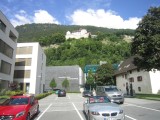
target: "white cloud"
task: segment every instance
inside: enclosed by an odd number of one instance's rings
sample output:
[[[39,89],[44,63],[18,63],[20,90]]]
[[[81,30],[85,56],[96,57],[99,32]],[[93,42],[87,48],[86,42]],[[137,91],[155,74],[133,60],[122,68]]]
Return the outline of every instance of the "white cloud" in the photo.
[[[38,10],[34,11],[34,15],[32,16],[29,15],[25,12],[27,11],[21,10],[16,14],[15,13],[14,18],[11,19],[11,22],[13,25],[14,26],[22,25],[32,23],[51,23],[60,24],[55,18],[46,11],[44,10]]]
[[[134,17],[132,18],[127,19],[129,20],[124,20],[121,16],[117,15],[114,11],[108,10],[110,11],[105,11],[102,9],[95,10],[91,9],[86,10],[88,11],[78,10],[74,11],[72,15],[68,17],[71,21],[73,25],[91,25],[101,27],[114,28],[119,29],[123,28],[121,29],[136,29],[137,27],[137,25],[141,19],[141,18]]]
[[[36,12],[35,10],[34,18],[33,19],[35,23],[52,23],[59,24],[59,22],[52,16],[46,11],[44,10],[37,10]]]

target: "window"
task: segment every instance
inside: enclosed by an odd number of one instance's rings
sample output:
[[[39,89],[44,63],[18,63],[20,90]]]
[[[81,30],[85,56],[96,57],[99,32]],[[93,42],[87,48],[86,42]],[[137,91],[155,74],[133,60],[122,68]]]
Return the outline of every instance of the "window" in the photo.
[[[0,52],[7,56],[11,58],[13,57],[13,48],[12,48],[3,41],[0,39]]]
[[[138,87],[138,91],[141,92],[141,87]]]
[[[10,31],[9,36],[15,43],[17,38],[15,35],[14,35],[12,31]]]
[[[138,76],[137,79],[137,81],[142,81],[142,76]]]
[[[25,47],[18,47],[17,50],[17,54],[32,54],[32,46],[29,46]]]
[[[140,70],[141,69],[137,68],[137,72],[140,72]]]
[[[2,60],[1,63],[0,67],[1,65],[0,70],[0,72],[6,74],[10,75],[11,71],[11,64],[6,62]]]
[[[15,66],[31,66],[31,58],[17,58],[16,61]]]
[[[14,73],[14,78],[30,78],[30,70],[15,70]]]
[[[0,19],[0,28],[4,33],[6,29],[6,26]]]
[[[132,71],[130,69],[129,73],[132,74]]]
[[[134,78],[132,76],[130,79],[129,77],[129,82],[134,82]]]

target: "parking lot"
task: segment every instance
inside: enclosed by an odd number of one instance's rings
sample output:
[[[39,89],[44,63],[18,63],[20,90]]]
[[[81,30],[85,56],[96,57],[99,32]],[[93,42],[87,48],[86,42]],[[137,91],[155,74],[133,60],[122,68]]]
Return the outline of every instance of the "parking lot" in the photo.
[[[67,96],[65,97],[57,97],[57,95],[53,94],[43,99],[39,100],[40,108],[40,113],[33,119],[36,120],[54,120],[52,119],[59,120],[86,120],[86,118],[83,112],[83,103],[86,99],[87,98],[83,98],[81,94],[75,93],[67,93]],[[125,100],[124,104],[121,105],[124,110],[126,118],[126,120],[160,120],[160,102],[158,101],[145,100],[141,99],[129,98],[125,98]]]

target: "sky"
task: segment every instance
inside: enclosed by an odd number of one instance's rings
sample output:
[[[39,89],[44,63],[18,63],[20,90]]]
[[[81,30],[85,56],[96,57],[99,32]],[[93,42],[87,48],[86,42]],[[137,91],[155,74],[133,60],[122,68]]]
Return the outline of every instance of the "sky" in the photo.
[[[146,15],[148,10],[151,6],[154,7],[159,7],[160,5],[160,1],[158,0],[0,0],[0,9],[3,13],[8,19],[15,27],[21,25],[35,23],[52,23],[62,25],[89,25],[93,26],[110,28],[121,29],[136,29],[140,20],[142,19],[144,15]]]

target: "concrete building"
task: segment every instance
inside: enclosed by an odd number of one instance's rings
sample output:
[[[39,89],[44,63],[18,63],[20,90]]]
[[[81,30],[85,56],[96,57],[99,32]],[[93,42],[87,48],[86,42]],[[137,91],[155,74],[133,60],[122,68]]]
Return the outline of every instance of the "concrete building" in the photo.
[[[160,79],[160,71],[157,70],[153,71],[148,71],[142,70],[138,68],[133,64],[134,58],[136,56],[133,56],[127,59],[123,62],[122,62],[118,68],[119,69],[115,72],[116,82],[117,86],[125,93],[126,93],[126,85],[128,84],[129,89],[132,85],[132,87],[135,92],[136,93],[153,94],[155,94],[160,93],[160,84],[158,84]]]
[[[81,38],[88,38],[90,34],[91,33],[88,33],[86,29],[79,29],[81,30],[73,31],[74,32],[67,31],[66,35],[65,36],[66,40],[70,38],[80,39]]]
[[[17,46],[16,59],[15,68],[14,77],[14,81],[17,81],[20,85],[20,89],[28,93],[36,94],[43,93],[45,86],[45,74],[46,60],[46,56],[38,42],[33,42],[35,43],[18,43]]]
[[[3,88],[7,89],[9,87],[10,83],[14,82],[13,81],[14,66],[15,62],[16,49],[16,45],[18,36],[18,33],[13,26],[1,11],[0,12],[0,89],[5,89]]]
[[[57,87],[55,88],[64,89],[62,86],[62,83],[66,77],[68,81],[69,79],[69,86],[68,91],[73,92],[80,92],[80,89],[81,87],[84,83],[83,72],[81,68],[77,65],[75,66],[54,66],[46,67],[46,77],[45,86],[46,84],[45,89],[46,91],[51,90],[51,87],[49,85],[52,79],[54,78],[57,84]]]

